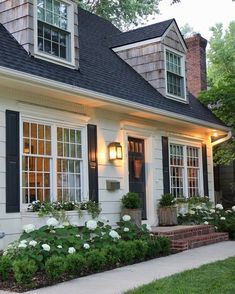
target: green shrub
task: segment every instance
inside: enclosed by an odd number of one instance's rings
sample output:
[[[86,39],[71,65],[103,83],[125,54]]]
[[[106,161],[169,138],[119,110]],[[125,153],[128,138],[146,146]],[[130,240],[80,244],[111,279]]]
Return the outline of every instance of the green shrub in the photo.
[[[107,246],[104,250],[106,256],[107,264],[110,268],[111,268],[115,266],[119,263],[120,263],[120,251],[117,247],[116,245],[109,245],[111,246]]]
[[[24,259],[20,259],[22,260],[17,260],[13,262],[13,268],[14,276],[17,282],[21,284],[26,284],[30,283],[32,279],[38,268],[34,260]]]
[[[148,249],[148,245],[147,241],[141,240],[134,240],[133,242],[135,246],[136,252],[135,260],[136,259],[142,261],[144,261],[147,255]]]
[[[162,195],[160,200],[159,202],[159,206],[162,207],[166,207],[175,205],[176,201],[175,197],[171,194],[169,193],[165,193],[167,194]]]
[[[0,278],[3,280],[7,280],[10,272],[11,272],[12,268],[12,263],[11,259],[7,256],[2,256],[0,259]]]
[[[65,270],[65,257],[55,256],[51,256],[53,257],[48,258],[46,262],[45,263],[45,271],[48,276],[53,280],[57,280],[58,279],[64,274]]]
[[[147,257],[152,258],[159,256],[160,252],[161,252],[161,248],[160,243],[157,239],[150,239],[148,242],[148,246]]]
[[[161,236],[157,238],[157,241],[160,245],[160,253],[166,255],[170,254],[171,242],[169,238],[162,236]]]
[[[88,271],[93,272],[100,271],[104,269],[107,263],[107,259],[105,255],[105,251],[103,250],[94,249],[86,253],[85,257],[86,259],[86,263],[88,270]]]
[[[119,257],[122,264],[126,264],[134,262],[136,255],[137,250],[136,248],[136,244],[132,241],[120,241],[117,245],[118,250],[119,248]]]
[[[131,209],[136,209],[140,208],[140,199],[138,193],[132,192],[128,192],[127,194],[123,196],[121,202],[122,200],[122,204],[124,208]]]
[[[75,254],[71,254],[67,256],[65,262],[66,272],[69,274],[75,275],[79,275],[80,273],[84,271],[86,265],[86,261],[83,255],[77,253]]]

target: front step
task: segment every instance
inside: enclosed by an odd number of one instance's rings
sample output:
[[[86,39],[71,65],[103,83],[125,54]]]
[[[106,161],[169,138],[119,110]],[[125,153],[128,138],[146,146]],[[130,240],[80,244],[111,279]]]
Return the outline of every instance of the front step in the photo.
[[[215,243],[229,240],[228,233],[216,233],[212,225],[194,225],[192,226],[186,226],[164,227],[154,227],[152,231],[155,235],[160,236],[165,236],[169,238],[172,242],[171,248],[173,252],[178,252],[198,247]]]

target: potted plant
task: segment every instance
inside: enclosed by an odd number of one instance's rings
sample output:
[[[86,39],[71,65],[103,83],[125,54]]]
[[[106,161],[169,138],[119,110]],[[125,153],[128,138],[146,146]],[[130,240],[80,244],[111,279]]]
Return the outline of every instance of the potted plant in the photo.
[[[129,192],[123,196],[121,200],[122,202],[122,210],[121,215],[128,215],[131,217],[131,221],[137,225],[139,226],[141,225],[142,215],[142,211],[140,207],[140,199],[138,193],[133,192]]]
[[[176,204],[175,206],[176,201],[175,197],[171,194],[169,193],[165,193],[167,194],[162,195],[160,200],[159,203],[159,208],[158,212],[159,224],[161,226],[170,226],[177,225],[177,209]]]

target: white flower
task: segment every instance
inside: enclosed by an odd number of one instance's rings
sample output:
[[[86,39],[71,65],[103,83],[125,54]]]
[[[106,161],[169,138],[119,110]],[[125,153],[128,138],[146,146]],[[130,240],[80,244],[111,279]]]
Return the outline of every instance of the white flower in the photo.
[[[233,206],[232,208],[232,212],[233,210],[235,213],[235,206]]]
[[[53,226],[54,227],[59,225],[58,219],[57,221],[56,219],[52,217],[48,219],[46,223],[48,227],[49,226]]]
[[[3,256],[5,256],[9,253],[8,252],[7,250],[3,252]]]
[[[83,245],[84,249],[89,249],[90,247],[91,246],[87,243],[83,243],[85,244]]]
[[[20,243],[22,244],[26,244],[27,242],[27,240],[21,240]]]
[[[58,249],[62,249],[62,246],[60,245],[57,246]]]
[[[119,234],[114,230],[112,230],[109,232],[109,236],[113,238],[114,239],[120,239],[121,238]]]
[[[152,230],[152,229],[150,225],[148,224],[147,223],[146,228],[150,233]]]
[[[195,213],[195,211],[191,210],[189,212],[190,215],[194,215]]]
[[[216,207],[216,209],[223,210],[223,208],[222,204],[217,204]]]
[[[76,238],[78,238],[82,237],[78,234],[74,236],[78,237]]]
[[[36,229],[35,225],[31,224],[29,224],[24,226],[23,225],[23,230],[27,233],[31,233],[32,232]]]
[[[126,221],[130,221],[131,219],[132,218],[128,215],[123,215],[122,220],[126,222]]]
[[[197,206],[196,207],[197,210],[201,210],[203,208],[199,205]]]
[[[220,217],[220,220],[226,220],[226,218],[224,217]]]
[[[232,210],[226,210],[225,212],[226,214],[231,213],[232,213]]]
[[[207,225],[209,224],[208,221],[205,221],[204,224]]]
[[[211,214],[212,213],[215,213],[215,209],[210,209]]]
[[[50,246],[47,244],[42,244],[42,247],[44,251],[50,251]]]
[[[69,255],[70,254],[74,254],[76,251],[77,250],[73,247],[69,247],[68,250]]]
[[[97,222],[94,220],[90,220],[86,223],[86,227],[90,230],[95,230],[97,227]]]
[[[20,243],[18,246],[18,248],[26,248],[27,246],[27,244],[25,243]]]
[[[37,241],[36,241],[33,240],[29,242],[29,244],[30,246],[35,247],[37,245]]]
[[[125,232],[129,232],[129,228],[126,227],[122,230]]]
[[[69,226],[71,224],[67,221],[66,221],[64,222],[63,222],[62,226],[63,224],[63,227]]]

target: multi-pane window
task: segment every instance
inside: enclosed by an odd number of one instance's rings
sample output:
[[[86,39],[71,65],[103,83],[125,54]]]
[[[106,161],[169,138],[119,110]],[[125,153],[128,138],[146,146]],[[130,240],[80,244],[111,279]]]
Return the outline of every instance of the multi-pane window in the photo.
[[[81,131],[72,129],[64,128],[57,128],[57,155],[58,153],[57,162],[57,195],[59,201],[69,201],[67,200],[80,201],[81,199],[81,159],[82,155],[81,142]]]
[[[51,168],[51,127],[47,125],[27,122],[23,122],[23,145],[22,168],[22,187],[23,203],[29,203],[36,200],[44,201],[46,200],[50,201],[51,187],[51,174],[50,176]]]
[[[37,0],[37,21],[38,33],[37,31],[38,50],[45,53],[70,61],[71,56],[71,33],[69,29],[69,16],[68,18],[69,5],[62,1],[52,0]]]
[[[181,197],[185,197],[200,196],[200,176],[199,153],[199,148],[195,147],[182,145],[178,144],[170,144],[169,148],[170,170],[170,177],[171,193],[177,198]]]
[[[39,123],[24,121],[23,126],[22,151],[22,193],[23,203],[30,203],[35,200],[46,201],[54,200],[63,201],[81,201],[82,175],[82,149],[81,130],[73,128],[69,128],[58,126],[54,124],[50,125]]]
[[[171,193],[176,197],[182,197],[184,193],[184,189],[183,191],[184,185],[184,161],[183,150],[183,146],[170,144],[170,173]]]
[[[182,62],[182,56],[180,56],[174,53],[167,50],[166,51],[166,63],[167,83],[167,93],[183,99],[185,98],[184,83],[184,76]]]

